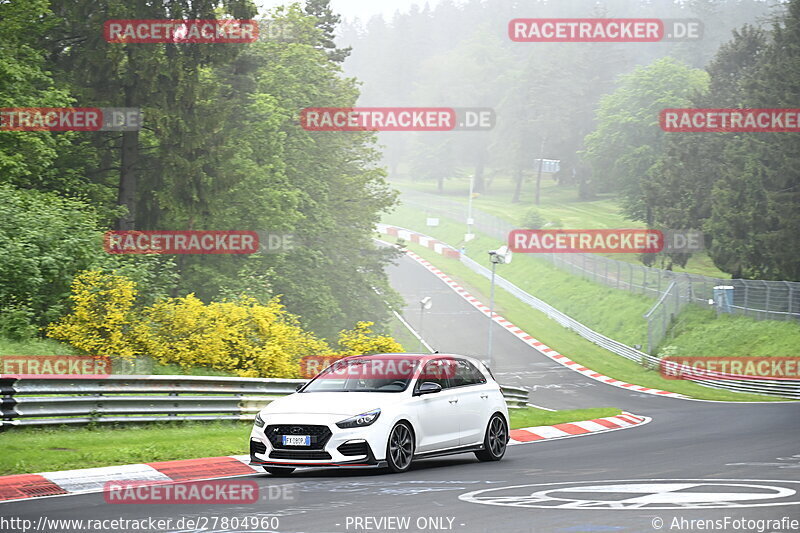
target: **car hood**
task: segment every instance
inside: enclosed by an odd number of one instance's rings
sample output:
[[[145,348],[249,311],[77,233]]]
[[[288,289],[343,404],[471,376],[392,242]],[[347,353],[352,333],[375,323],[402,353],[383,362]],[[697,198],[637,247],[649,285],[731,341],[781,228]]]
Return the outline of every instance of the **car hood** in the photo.
[[[331,414],[347,416],[353,416],[377,408],[381,408],[398,403],[407,395],[401,393],[329,392],[312,392],[308,393],[296,393],[274,400],[261,411],[266,414]]]

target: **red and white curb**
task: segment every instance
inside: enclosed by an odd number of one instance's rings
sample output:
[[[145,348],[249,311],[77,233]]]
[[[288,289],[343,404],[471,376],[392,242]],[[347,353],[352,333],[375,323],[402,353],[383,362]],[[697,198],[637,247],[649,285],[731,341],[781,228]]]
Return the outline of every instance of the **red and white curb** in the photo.
[[[250,455],[241,455],[147,463],[29,474],[13,475],[0,477],[0,503],[17,500],[75,494],[103,492],[109,482],[167,483],[206,480],[263,473],[263,468],[249,465]]]
[[[684,395],[629,383],[607,376],[585,367],[554,350],[521,329],[497,313],[492,313],[492,320],[502,326],[512,334],[545,356],[572,370],[592,379],[617,387],[642,393],[666,397],[688,399]],[[489,308],[435,266],[410,250],[406,250],[406,254],[439,278],[488,318],[490,312]],[[412,242],[420,242],[419,236],[414,240],[414,232],[380,224],[378,229],[383,233],[399,236],[400,231],[404,232]],[[460,257],[460,253],[448,245],[444,245],[452,252],[448,255],[456,258]]]
[[[624,412],[619,415],[591,420],[558,424],[550,426],[541,426],[510,430],[510,436],[509,445],[515,445],[581,436],[585,435],[626,429],[649,423],[653,419],[646,417]]]
[[[180,482],[209,480],[250,475],[264,472],[261,467],[249,465],[250,456],[241,455],[135,464],[83,469],[4,476],[0,478],[0,503],[76,494],[98,493],[107,491],[109,482],[131,483],[166,484]],[[509,445],[517,445],[625,429],[649,423],[651,418],[627,413],[615,416],[584,421],[511,430]]]
[[[393,236],[406,241],[412,242],[431,249],[436,253],[448,257],[458,259],[461,255],[460,251],[447,244],[437,240],[429,236],[425,235],[406,229],[384,224],[377,224],[377,230],[379,233]]]

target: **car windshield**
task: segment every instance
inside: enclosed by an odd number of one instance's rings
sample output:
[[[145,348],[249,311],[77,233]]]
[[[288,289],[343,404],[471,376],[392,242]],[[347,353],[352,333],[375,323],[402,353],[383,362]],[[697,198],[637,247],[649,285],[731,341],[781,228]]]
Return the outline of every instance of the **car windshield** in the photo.
[[[407,389],[417,367],[418,362],[408,358],[355,358],[338,361],[329,367],[312,380],[301,392],[401,392]]]

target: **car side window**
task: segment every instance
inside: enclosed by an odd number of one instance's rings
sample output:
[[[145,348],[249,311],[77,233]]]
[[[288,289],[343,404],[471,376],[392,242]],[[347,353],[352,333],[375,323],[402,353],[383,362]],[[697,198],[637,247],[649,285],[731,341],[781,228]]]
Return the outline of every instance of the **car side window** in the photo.
[[[482,384],[486,383],[486,378],[477,368],[468,361],[456,358],[455,363],[456,366],[452,380],[454,387],[470,385]]]
[[[452,386],[450,380],[454,373],[452,368],[448,366],[452,361],[441,359],[428,361],[423,369],[418,380],[417,388],[424,382],[430,382],[439,384],[444,390]]]

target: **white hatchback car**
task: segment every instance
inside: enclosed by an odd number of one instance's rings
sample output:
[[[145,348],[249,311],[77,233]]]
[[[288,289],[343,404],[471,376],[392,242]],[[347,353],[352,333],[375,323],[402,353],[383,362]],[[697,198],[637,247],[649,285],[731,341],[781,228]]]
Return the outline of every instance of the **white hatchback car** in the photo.
[[[257,414],[250,438],[251,465],[263,465],[266,471],[276,475],[289,474],[298,467],[385,467],[394,472],[407,471],[413,459],[474,451],[480,461],[498,461],[504,456],[509,436],[509,420],[507,407],[499,385],[481,362],[470,357],[438,354],[381,354],[349,357],[335,362],[293,394],[273,401]]]

